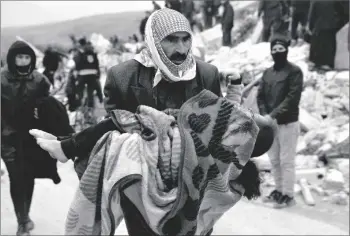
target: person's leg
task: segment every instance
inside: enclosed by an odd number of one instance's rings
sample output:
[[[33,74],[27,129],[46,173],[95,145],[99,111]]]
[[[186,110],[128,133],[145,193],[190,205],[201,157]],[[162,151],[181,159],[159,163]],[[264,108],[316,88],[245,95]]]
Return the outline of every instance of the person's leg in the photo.
[[[262,42],[268,42],[270,34],[270,29],[269,25],[268,25],[264,23],[262,33]]]
[[[84,92],[86,81],[86,76],[78,76],[78,83],[76,88],[77,93],[80,103],[82,102]]]
[[[279,207],[289,206],[295,204],[294,197],[295,172],[295,166],[296,148],[300,131],[299,122],[295,122],[284,125],[281,125],[279,134],[280,142],[280,158],[282,173],[281,172],[282,180],[282,188],[283,198],[276,204],[278,208]]]
[[[32,201],[33,194],[35,181],[33,177],[31,176],[27,176],[26,179],[25,188],[26,186],[26,208],[28,217],[28,221],[26,224],[26,226],[27,230],[31,230],[34,228],[34,224],[32,220],[30,219],[29,214]]]
[[[93,108],[94,106],[94,92],[96,88],[96,78],[93,76],[86,76],[87,78],[87,82],[86,80],[87,86],[87,95],[88,103],[88,107]]]
[[[275,190],[271,192],[269,196],[266,197],[262,200],[265,202],[270,202],[277,201],[280,197],[282,194],[282,189],[283,191],[282,184],[282,176],[280,158],[280,139],[279,141],[280,126],[279,126],[275,135],[273,143],[269,151],[267,152],[270,159],[271,164],[272,168],[272,174],[274,179],[275,185]]]
[[[14,208],[18,224],[17,235],[27,235],[28,231],[25,226],[29,219],[27,209],[27,200],[25,182],[23,172],[20,166],[16,160],[12,160],[14,161],[9,161],[5,162],[6,167],[9,174],[10,186],[10,193]]]
[[[103,95],[100,81],[97,77],[95,80],[95,89],[100,102],[101,104],[103,101]]]
[[[222,41],[222,46],[230,46],[230,33],[232,33],[228,30],[230,29],[228,29],[224,27],[223,29],[222,27],[222,34],[223,32]]]
[[[297,30],[297,29],[299,22],[298,14],[295,12],[293,12],[292,17],[291,27],[291,31],[292,45],[294,42],[294,45],[297,39],[298,39]]]

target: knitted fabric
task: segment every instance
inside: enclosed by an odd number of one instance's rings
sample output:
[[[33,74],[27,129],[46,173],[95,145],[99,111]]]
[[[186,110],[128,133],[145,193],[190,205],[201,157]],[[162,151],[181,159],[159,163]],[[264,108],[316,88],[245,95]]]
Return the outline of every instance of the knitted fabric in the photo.
[[[244,192],[243,187],[235,181],[250,158],[258,132],[258,128],[253,119],[252,114],[244,110],[239,106],[204,89],[202,92],[188,100],[181,108],[178,114],[177,127],[174,118],[152,108],[141,105],[136,114],[125,111],[115,110],[112,115],[113,119],[128,133],[121,134],[116,131],[106,134],[96,145],[90,157],[89,163],[83,175],[76,195],[70,209],[66,225],[66,234],[75,235],[114,235],[116,229],[123,217],[119,199],[119,189],[122,184],[134,179],[138,179],[140,184],[133,184],[128,188],[137,188],[138,196],[133,196],[136,200],[130,199],[139,210],[145,221],[156,234],[163,235],[205,235],[209,232],[220,217],[240,200]]]
[[[170,9],[164,8],[153,13],[149,18],[146,25],[145,36],[146,48],[142,50],[140,54],[136,55],[135,59],[145,66],[148,67],[156,67],[159,71],[158,75],[161,74],[161,77],[158,76],[156,83],[158,83],[161,78],[172,81],[177,82],[177,81],[190,80],[194,78],[196,74],[196,63],[193,55],[192,54],[192,49],[190,49],[184,62],[179,65],[174,64],[165,54],[160,42],[169,35],[176,32],[186,32],[190,34],[191,46],[192,48],[192,34],[189,22],[181,13]]]

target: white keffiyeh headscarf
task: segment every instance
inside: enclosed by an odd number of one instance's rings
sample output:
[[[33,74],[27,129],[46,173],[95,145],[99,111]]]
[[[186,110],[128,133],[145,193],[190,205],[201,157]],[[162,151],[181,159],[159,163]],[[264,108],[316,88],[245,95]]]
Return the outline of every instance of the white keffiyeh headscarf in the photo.
[[[136,55],[134,59],[147,67],[153,67],[158,68],[153,82],[153,87],[157,85],[161,80],[162,78],[166,80],[174,82],[192,80],[196,75],[196,62],[192,53],[192,49],[188,53],[184,62],[179,65],[174,64],[165,54],[161,46],[160,42],[169,35],[176,32],[186,32],[190,34],[191,40],[190,44],[192,48],[192,39],[193,37],[189,22],[182,14],[174,10],[166,8],[155,11],[151,15],[147,21],[145,29],[145,36],[146,48]]]

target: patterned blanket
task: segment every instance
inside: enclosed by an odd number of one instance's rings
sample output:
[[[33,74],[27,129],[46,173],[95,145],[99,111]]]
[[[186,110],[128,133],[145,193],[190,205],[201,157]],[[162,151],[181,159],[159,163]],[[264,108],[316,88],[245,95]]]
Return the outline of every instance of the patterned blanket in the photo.
[[[204,235],[208,233],[218,219],[229,209],[239,201],[244,191],[243,187],[235,182],[251,155],[258,132],[258,128],[254,121],[251,113],[244,110],[236,103],[232,103],[224,98],[220,98],[209,91],[205,90],[196,96],[188,100],[179,110],[177,123],[173,117],[149,107],[141,106],[135,114],[121,110],[114,110],[113,115],[114,121],[125,133],[115,131],[107,133],[101,138],[92,151],[88,164],[81,177],[80,183],[68,214],[66,225],[66,235],[114,235],[115,230],[123,218],[123,214],[119,203],[120,197],[120,189],[127,183],[138,179],[136,199],[130,199],[139,210],[150,227],[156,233],[162,235]]]

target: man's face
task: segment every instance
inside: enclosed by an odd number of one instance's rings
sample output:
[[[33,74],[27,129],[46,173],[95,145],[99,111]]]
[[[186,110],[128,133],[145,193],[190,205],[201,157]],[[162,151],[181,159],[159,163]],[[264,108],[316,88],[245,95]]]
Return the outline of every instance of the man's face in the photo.
[[[15,64],[18,66],[26,66],[30,64],[31,62],[31,56],[26,54],[17,54],[15,58]]]
[[[160,42],[161,46],[164,52],[169,59],[171,61],[175,64],[178,65],[182,64],[185,60],[190,49],[191,45],[191,37],[189,33],[185,32],[177,32],[169,35]]]
[[[281,53],[286,52],[286,48],[283,46],[279,44],[277,44],[273,46],[271,50],[271,54]]]

